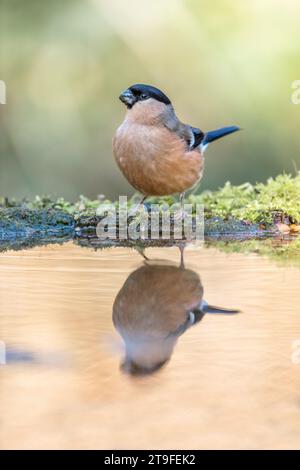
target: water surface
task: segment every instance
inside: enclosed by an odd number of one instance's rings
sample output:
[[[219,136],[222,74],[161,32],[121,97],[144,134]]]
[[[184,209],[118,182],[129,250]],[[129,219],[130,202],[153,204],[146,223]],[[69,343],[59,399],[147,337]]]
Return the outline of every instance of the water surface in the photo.
[[[68,244],[33,249],[28,251],[2,253],[0,257],[0,338],[7,346],[7,364],[0,367],[0,448],[122,448],[126,449],[147,448],[300,448],[300,366],[292,355],[294,342],[300,338],[300,270],[278,266],[261,257],[221,253],[214,249],[187,249],[185,253],[186,272],[183,276],[176,270],[180,260],[177,248],[152,249],[147,251],[153,266],[164,266],[163,274],[143,272],[143,258],[133,250],[123,248],[95,251]],[[195,325],[185,323],[184,312],[191,310],[203,294],[206,300],[213,305],[240,309],[241,313],[234,315],[205,314]],[[126,366],[128,352],[148,368],[156,362],[164,362],[153,373],[135,374]],[[139,349],[143,330],[147,337],[147,351]],[[111,318],[117,307],[122,319]],[[127,342],[126,348],[119,332]]]

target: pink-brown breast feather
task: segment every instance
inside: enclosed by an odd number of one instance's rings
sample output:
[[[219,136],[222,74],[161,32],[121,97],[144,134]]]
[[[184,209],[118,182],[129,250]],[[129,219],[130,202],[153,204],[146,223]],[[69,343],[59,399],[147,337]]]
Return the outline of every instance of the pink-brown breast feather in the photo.
[[[146,195],[155,195],[159,196],[183,192],[194,185],[202,176],[204,164],[204,160],[199,150],[187,151],[186,142],[159,123],[149,125],[131,120],[125,119],[123,123],[117,131],[113,141],[113,149],[116,160],[120,168],[127,179],[134,188]]]
[[[117,329],[122,335],[131,336],[138,334],[154,338],[160,337],[165,338],[170,332],[174,332],[186,321],[188,312],[199,306],[203,297],[203,287],[198,274],[190,270],[183,270],[174,266],[154,265],[146,265],[131,273],[116,297],[113,307],[113,321]]]

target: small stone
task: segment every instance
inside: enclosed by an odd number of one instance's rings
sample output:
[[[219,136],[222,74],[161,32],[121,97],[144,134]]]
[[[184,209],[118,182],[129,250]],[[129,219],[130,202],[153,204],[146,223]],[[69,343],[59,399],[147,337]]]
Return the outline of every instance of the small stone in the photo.
[[[292,224],[290,226],[290,231],[295,233],[300,232],[300,225]]]

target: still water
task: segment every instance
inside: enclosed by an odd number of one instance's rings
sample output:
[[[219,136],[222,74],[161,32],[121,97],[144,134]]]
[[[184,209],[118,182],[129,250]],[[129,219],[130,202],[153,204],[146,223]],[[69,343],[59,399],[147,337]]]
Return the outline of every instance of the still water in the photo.
[[[132,250],[119,248],[94,252],[69,244],[32,249],[28,251],[2,253],[0,257],[0,340],[6,344],[6,365],[0,366],[0,447],[7,449],[71,448],[148,449],[279,448],[300,448],[300,352],[300,288],[300,270],[282,267],[254,255],[225,254],[213,249],[187,248],[185,252],[185,269],[179,269],[180,256],[177,248],[151,249],[146,252],[151,260],[147,267],[140,255]],[[222,308],[237,309],[241,312],[203,312],[197,307],[203,299]]]

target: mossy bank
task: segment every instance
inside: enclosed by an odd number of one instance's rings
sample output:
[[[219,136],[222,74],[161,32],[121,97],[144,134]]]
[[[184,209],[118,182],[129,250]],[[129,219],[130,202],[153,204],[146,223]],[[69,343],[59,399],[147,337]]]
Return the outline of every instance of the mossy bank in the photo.
[[[220,189],[216,191],[205,191],[199,194],[190,194],[186,196],[186,203],[192,204],[194,211],[198,203],[204,206],[205,222],[205,236],[208,241],[215,239],[225,243],[232,241],[255,240],[259,238],[279,237],[283,234],[290,239],[297,235],[300,225],[300,173],[295,176],[287,175],[280,175],[275,178],[270,178],[267,182],[254,185],[247,183],[235,186],[228,182]],[[107,200],[103,195],[94,200],[81,196],[77,202],[69,202],[62,198],[54,199],[47,196],[36,196],[32,201],[25,200],[19,201],[0,198],[0,239],[2,248],[25,247],[27,239],[30,246],[35,243],[47,243],[47,238],[50,242],[75,239],[85,245],[87,241],[94,238],[97,224],[106,214],[107,204],[117,209],[119,203]],[[149,198],[145,207],[149,208],[153,203],[162,205],[162,211],[179,201],[174,196],[163,198]],[[136,242],[145,246],[162,245],[162,241],[154,242],[147,240]],[[128,211],[136,204],[137,196],[133,196],[128,203]],[[110,244],[115,247],[117,240]],[[105,246],[110,245],[106,241]],[[134,243],[129,240],[128,244]]]

